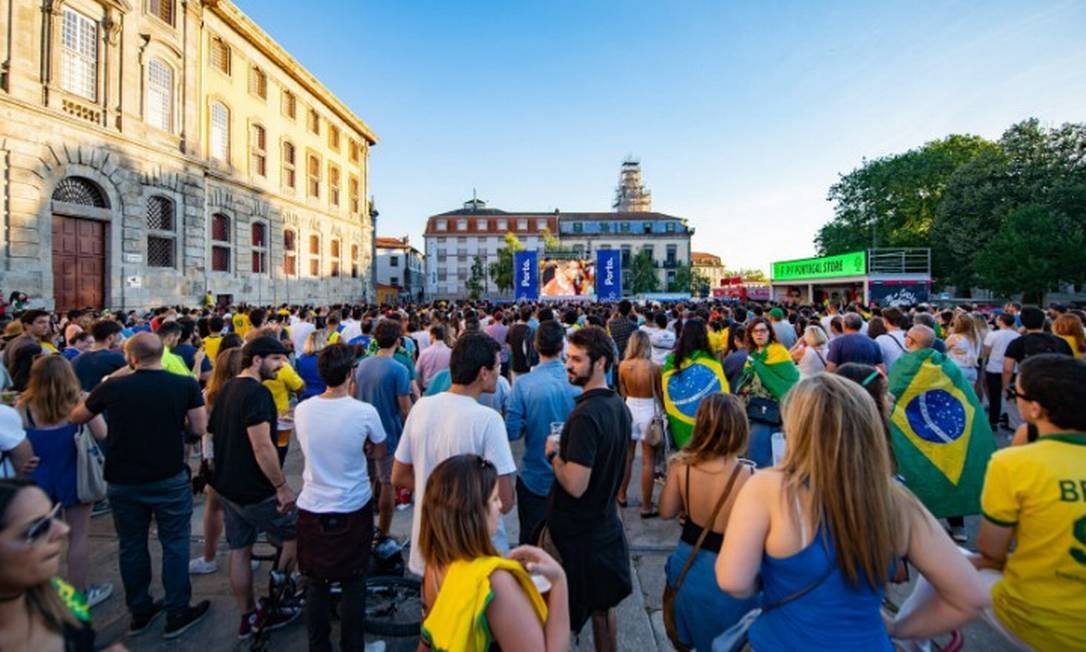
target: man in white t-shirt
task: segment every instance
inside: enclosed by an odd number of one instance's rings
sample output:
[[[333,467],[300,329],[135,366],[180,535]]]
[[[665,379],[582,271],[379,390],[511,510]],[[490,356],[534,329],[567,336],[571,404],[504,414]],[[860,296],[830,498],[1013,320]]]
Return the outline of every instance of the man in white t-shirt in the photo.
[[[313,321],[313,316],[311,312],[306,312],[302,320],[290,327],[290,338],[293,344],[295,355],[301,355],[304,349],[305,342],[308,336],[317,329]]]
[[[354,308],[348,317],[341,322],[342,329],[340,335],[340,341],[344,343],[348,343],[362,334],[361,329],[361,318],[363,313],[361,308]]]
[[[833,331],[831,327],[832,320],[839,315],[840,307],[837,303],[830,302],[827,306],[827,314],[821,318],[820,322],[828,337],[832,340],[837,336]]]
[[[905,333],[903,329],[908,324],[904,315],[897,307],[891,307],[882,311],[882,319],[888,332],[880,335],[874,339],[882,351],[883,361],[888,372],[892,367],[894,362],[907,352],[904,340]]]
[[[6,405],[0,405],[0,461],[0,478],[6,479],[20,476],[24,477],[32,473],[37,466],[38,458],[34,456],[34,452],[23,428],[22,419],[16,410]]]
[[[392,485],[413,490],[415,495],[411,540],[417,543],[426,483],[433,468],[446,459],[461,454],[478,454],[494,464],[499,475],[498,488],[502,513],[508,513],[515,505],[514,478],[516,468],[501,415],[494,410],[479,404],[478,399],[483,392],[494,393],[500,372],[500,345],[487,335],[476,332],[461,336],[457,341],[450,358],[451,387],[448,391],[420,399],[413,407],[407,418],[395,455],[392,473]],[[424,565],[418,545],[411,545],[409,569],[422,576]],[[498,531],[494,536],[495,546],[502,555],[509,550],[503,524],[500,518]]]
[[[985,379],[989,404],[988,409],[988,416],[993,432],[997,432],[998,426],[1002,412],[1003,384],[1003,369],[1005,353],[1010,342],[1018,338],[1019,334],[1016,329],[1016,315],[1009,312],[1004,312],[997,317],[997,329],[989,332],[984,339],[982,357],[986,360],[985,367]]]
[[[353,347],[343,344],[332,344],[320,352],[317,369],[327,388],[324,393],[300,403],[295,410],[295,430],[304,458],[303,487],[297,501],[298,554],[299,568],[307,577],[306,621],[310,645],[319,649],[331,649],[329,640],[331,609],[330,582],[337,579],[342,586],[341,616],[344,622],[362,623],[365,616],[365,577],[373,534],[373,506],[371,485],[367,474],[366,449],[370,448],[370,457],[384,458],[386,434],[376,408],[350,396],[349,386],[355,361]],[[361,626],[341,628],[341,648],[347,650],[359,650],[366,647]]]

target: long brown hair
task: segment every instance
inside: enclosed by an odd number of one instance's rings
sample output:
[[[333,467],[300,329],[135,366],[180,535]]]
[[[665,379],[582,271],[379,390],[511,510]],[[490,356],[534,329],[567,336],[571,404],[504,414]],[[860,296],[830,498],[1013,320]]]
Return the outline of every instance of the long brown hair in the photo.
[[[421,515],[418,546],[426,565],[443,568],[458,560],[468,560],[498,554],[491,541],[487,525],[487,503],[497,484],[498,475],[493,464],[478,455],[466,454],[452,457],[442,462],[434,468],[426,483]]]
[[[627,343],[624,360],[651,359],[651,342],[648,334],[640,330],[636,330],[631,333]]]
[[[839,566],[852,585],[859,585],[862,578],[873,589],[884,585],[902,533],[904,507],[909,504],[907,492],[892,479],[892,468],[881,416],[871,396],[855,382],[830,374],[817,374],[796,384],[785,398],[782,406],[783,428],[788,437],[787,453],[779,468],[786,478],[782,498],[789,501],[805,486],[809,487],[817,523],[825,526],[835,546]]]
[[[1079,316],[1071,313],[1066,313],[1057,317],[1052,326],[1053,333],[1057,335],[1070,338],[1075,341],[1079,354],[1086,352],[1086,337],[1083,330],[1083,322]]]
[[[227,350],[219,352],[210,378],[205,389],[205,402],[209,413],[217,395],[228,381],[240,373],[242,366],[242,348],[232,348]]]
[[[981,344],[981,339],[974,321],[969,313],[960,313],[954,317],[951,328],[952,334],[959,334],[965,337],[975,346]]]
[[[687,445],[676,454],[674,460],[691,466],[713,459],[735,455],[746,449],[749,436],[749,424],[742,401],[732,394],[715,393],[703,398],[696,412],[692,436]]]
[[[51,355],[43,355],[33,362],[30,372],[27,388],[21,397],[20,403],[33,412],[42,423],[55,424],[66,420],[70,411],[78,404],[81,393],[81,387],[70,363],[63,356]]]
[[[31,614],[39,616],[49,630],[62,634],[65,626],[79,627],[80,623],[64,603],[50,581],[30,588],[26,592],[27,607]],[[32,481],[25,479],[2,479],[0,483],[0,530],[9,526],[9,511],[18,494],[22,491],[37,487]],[[69,364],[62,356],[49,356],[55,357],[65,364]]]

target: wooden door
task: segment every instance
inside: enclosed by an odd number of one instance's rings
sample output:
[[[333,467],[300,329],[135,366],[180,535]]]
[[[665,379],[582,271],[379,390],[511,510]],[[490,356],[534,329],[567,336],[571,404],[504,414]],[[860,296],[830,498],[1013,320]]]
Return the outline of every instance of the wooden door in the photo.
[[[104,308],[105,264],[105,224],[94,220],[78,219],[54,215],[52,224],[53,238],[52,260],[55,304],[57,311],[88,307],[99,309]]]

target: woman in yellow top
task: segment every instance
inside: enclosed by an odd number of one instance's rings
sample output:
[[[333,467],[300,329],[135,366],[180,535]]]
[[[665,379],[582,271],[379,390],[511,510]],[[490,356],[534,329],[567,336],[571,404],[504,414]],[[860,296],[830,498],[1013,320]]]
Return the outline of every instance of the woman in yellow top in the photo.
[[[1075,358],[1082,358],[1086,352],[1086,333],[1084,333],[1084,328],[1082,319],[1078,315],[1071,313],[1065,313],[1056,318],[1052,326],[1052,332],[1067,341],[1072,350],[1073,354]]]
[[[291,364],[283,364],[273,380],[264,380],[262,384],[271,392],[275,403],[279,420],[277,431],[276,444],[281,467],[288,452],[291,435],[293,431],[292,419],[289,415],[291,394],[299,394],[305,387],[305,383]],[[250,336],[246,338],[247,341],[261,336],[270,336],[278,339],[278,333],[274,327],[269,326],[250,331]]]
[[[428,612],[422,626],[422,638],[434,651],[481,652],[498,649],[522,651],[569,651],[570,631],[566,576],[561,566],[543,550],[525,545],[511,551],[509,560],[499,557],[490,540],[496,530],[500,513],[496,470],[492,463],[477,455],[467,454],[452,457],[435,466],[426,484],[418,543],[425,565],[422,596]],[[547,603],[533,582],[543,583]]]

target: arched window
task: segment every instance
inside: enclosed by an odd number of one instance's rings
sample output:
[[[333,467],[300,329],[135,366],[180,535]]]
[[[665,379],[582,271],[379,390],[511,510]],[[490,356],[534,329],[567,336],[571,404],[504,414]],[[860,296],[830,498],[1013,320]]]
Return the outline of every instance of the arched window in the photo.
[[[351,244],[351,278],[357,279],[359,275],[359,246],[356,244]]]
[[[99,186],[92,181],[82,177],[72,176],[64,179],[58,184],[52,195],[52,200],[75,204],[103,208],[108,208],[109,204],[105,195]]]
[[[161,130],[173,132],[173,70],[159,58],[151,58],[148,64],[147,71],[147,89],[145,118],[148,124]]]
[[[231,51],[229,46],[220,38],[216,37],[212,37],[209,44],[210,56],[210,62],[213,67],[228,75],[231,73]]]
[[[267,168],[266,161],[266,132],[263,126],[254,123],[250,127],[250,174],[258,176],[265,177]]]
[[[281,164],[282,174],[282,182],[283,186],[292,190],[296,188],[296,165],[295,167],[296,155],[294,144],[285,141],[282,145],[282,160]]]
[[[340,277],[341,255],[341,243],[339,239],[333,239],[331,242],[331,277]]]
[[[315,277],[321,277],[320,247],[320,236],[313,234],[309,238],[310,272],[310,276]]]
[[[297,273],[297,245],[296,232],[291,229],[286,229],[283,234],[284,238],[284,246],[283,273],[288,277],[294,277]]]
[[[225,163],[229,163],[230,121],[229,109],[223,104],[219,102],[213,102],[211,106],[210,133],[210,153],[212,158]]]
[[[60,81],[62,89],[92,101],[97,101],[98,61],[98,26],[94,20],[68,7],[64,7],[62,13],[60,71]]]
[[[165,197],[155,196],[147,199],[147,208],[146,223],[148,231],[147,238],[147,263],[149,267],[176,268],[176,228],[174,203]]]
[[[232,244],[231,233],[231,221],[229,217],[221,213],[216,213],[212,215],[211,230],[211,237],[212,271],[223,272],[230,272],[230,265]]]
[[[266,224],[262,222],[253,222],[251,226],[252,272],[256,274],[263,274],[267,272],[267,231]]]

